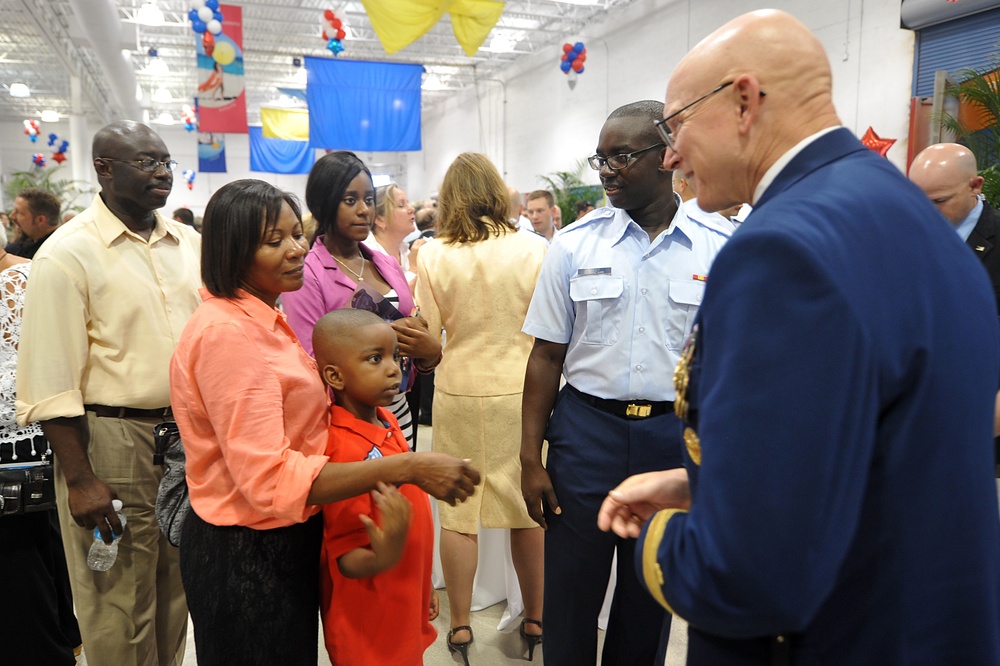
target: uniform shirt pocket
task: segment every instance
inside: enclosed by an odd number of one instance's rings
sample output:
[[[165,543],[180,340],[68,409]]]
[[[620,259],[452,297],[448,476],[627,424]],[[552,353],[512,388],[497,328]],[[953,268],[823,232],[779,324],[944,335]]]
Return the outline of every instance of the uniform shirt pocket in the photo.
[[[620,308],[621,298],[624,291],[624,278],[620,276],[601,274],[574,277],[570,281],[570,296],[576,308],[576,319],[575,326],[582,328],[583,332],[579,339],[583,344],[610,345],[617,343],[620,324]]]
[[[667,318],[666,335],[666,342],[668,349],[678,351],[682,349],[685,341],[690,333],[698,308],[702,302],[705,286],[705,282],[697,280],[676,280],[670,279],[668,289],[670,308]]]

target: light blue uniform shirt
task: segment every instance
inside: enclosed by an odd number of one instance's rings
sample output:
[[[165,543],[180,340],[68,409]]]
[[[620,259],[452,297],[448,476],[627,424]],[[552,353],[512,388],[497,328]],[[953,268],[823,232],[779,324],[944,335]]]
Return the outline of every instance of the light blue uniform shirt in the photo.
[[[959,235],[963,242],[967,242],[981,215],[984,207],[982,199],[979,199],[976,205],[961,223],[955,227],[955,231]]]
[[[539,339],[568,345],[563,370],[566,381],[582,392],[606,399],[674,401],[672,374],[701,302],[711,262],[730,235],[717,228],[710,228],[689,219],[680,209],[669,227],[651,242],[646,232],[622,209],[600,208],[555,236],[546,255],[522,331]]]

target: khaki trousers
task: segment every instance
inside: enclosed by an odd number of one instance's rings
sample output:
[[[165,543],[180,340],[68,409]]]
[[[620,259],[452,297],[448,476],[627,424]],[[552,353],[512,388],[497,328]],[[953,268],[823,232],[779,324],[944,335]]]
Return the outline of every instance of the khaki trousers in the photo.
[[[122,501],[127,522],[115,565],[107,572],[93,572],[86,565],[87,554],[94,539],[92,531],[80,528],[73,520],[68,507],[68,490],[57,458],[55,462],[56,492],[63,539],[75,605],[88,663],[92,666],[180,666],[184,655],[187,629],[187,606],[180,575],[178,549],[170,545],[159,529],[153,509],[162,468],[153,464],[154,442],[152,428],[160,419],[134,419],[100,418],[88,411],[87,416],[90,432],[89,458],[97,477],[112,487]]]

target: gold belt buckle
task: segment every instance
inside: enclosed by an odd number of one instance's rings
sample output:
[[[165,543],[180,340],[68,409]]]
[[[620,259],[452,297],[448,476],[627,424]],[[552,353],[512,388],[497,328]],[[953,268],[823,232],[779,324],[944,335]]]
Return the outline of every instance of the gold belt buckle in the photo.
[[[645,418],[650,416],[652,405],[650,404],[641,404],[629,403],[626,409],[626,416],[628,417]]]

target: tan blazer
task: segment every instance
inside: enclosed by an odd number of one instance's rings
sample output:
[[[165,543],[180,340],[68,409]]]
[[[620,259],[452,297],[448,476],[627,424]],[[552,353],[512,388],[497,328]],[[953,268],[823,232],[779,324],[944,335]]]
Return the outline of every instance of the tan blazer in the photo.
[[[476,396],[510,395],[522,392],[527,359],[534,339],[521,331],[546,250],[545,243],[531,233],[509,232],[480,242],[448,244],[433,238],[419,250],[416,301],[433,334],[446,331],[446,344],[442,360],[435,375],[435,388],[453,395]]]

